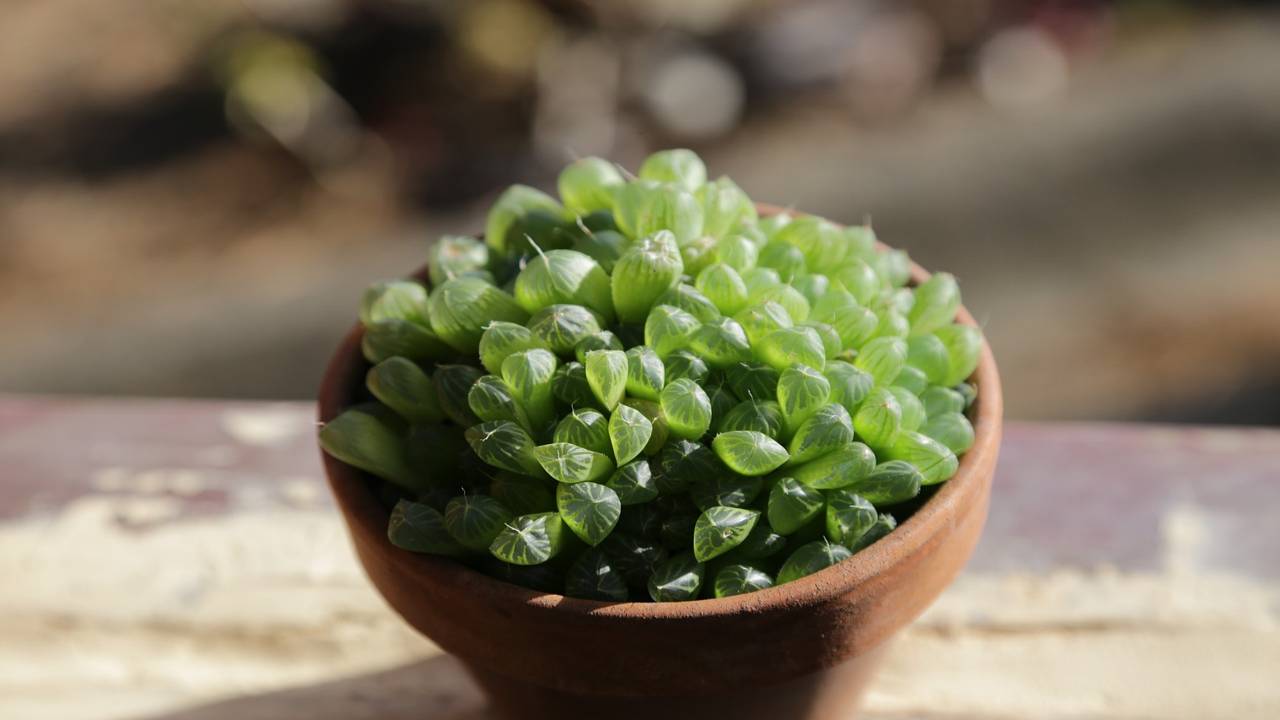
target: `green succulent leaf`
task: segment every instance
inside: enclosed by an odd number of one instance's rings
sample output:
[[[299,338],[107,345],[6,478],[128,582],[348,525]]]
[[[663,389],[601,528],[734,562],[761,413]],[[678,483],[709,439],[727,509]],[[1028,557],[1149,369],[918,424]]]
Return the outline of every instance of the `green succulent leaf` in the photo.
[[[784,307],[775,302],[763,302],[740,311],[733,316],[742,325],[752,347],[760,345],[766,337],[776,331],[793,327],[793,320]]]
[[[861,537],[876,521],[878,516],[875,506],[867,499],[848,489],[834,490],[828,494],[825,519],[827,536],[832,540],[847,545]]]
[[[704,163],[693,151],[686,149],[670,149],[652,153],[641,165],[638,175],[641,179],[676,185],[690,192],[697,190],[707,182],[707,171]]]
[[[378,282],[370,286],[362,295],[359,316],[362,324],[367,327],[382,322],[393,320],[404,320],[420,325],[429,325],[428,306],[429,296],[425,287],[416,281],[404,280]]]
[[[706,567],[691,555],[686,553],[669,559],[656,567],[648,582],[648,590],[651,598],[656,602],[672,602],[696,599],[701,588]]]
[[[487,422],[468,428],[464,435],[478,458],[495,467],[524,475],[541,475],[542,472],[534,454],[535,445],[527,432],[514,422],[508,421]]]
[[[588,544],[594,546],[599,545],[609,534],[617,523],[621,513],[622,505],[615,491],[604,485],[593,482],[581,482],[573,484],[562,484],[557,488],[556,497],[557,506],[564,523],[581,539]]]
[[[745,332],[740,324],[729,318],[723,318],[705,323],[688,338],[689,349],[696,355],[704,360],[711,368],[724,369],[745,361],[751,358],[751,349]]]
[[[627,405],[641,412],[650,422],[652,426],[652,432],[649,440],[644,449],[644,453],[648,455],[656,454],[659,450],[665,446],[669,437],[669,431],[659,403],[637,398],[625,398],[621,404]]]
[[[764,433],[749,430],[722,432],[713,439],[712,445],[718,457],[732,470],[740,475],[751,476],[766,475],[786,463],[789,457],[786,449],[772,438]]]
[[[694,556],[702,563],[726,553],[743,542],[754,527],[760,516],[760,511],[724,506],[715,506],[705,510],[698,519],[694,531]]]
[[[803,294],[790,285],[782,284],[762,289],[749,296],[749,302],[755,304],[773,302],[784,308],[790,318],[797,323],[807,320],[811,310],[809,303]]]
[[[550,424],[555,418],[554,402],[552,394],[552,382],[557,366],[556,357],[550,351],[538,349],[517,352],[510,355],[502,362],[502,378],[525,410],[533,427],[541,428]]]
[[[655,568],[667,558],[667,550],[655,541],[615,532],[601,546],[610,560],[613,567],[623,575],[629,587],[644,588]]]
[[[907,364],[922,371],[930,384],[943,384],[947,378],[950,368],[950,354],[948,349],[941,339],[934,334],[926,334],[909,337],[907,347]]]
[[[393,357],[382,362],[370,369],[366,377],[366,385],[372,394],[411,424],[432,424],[441,422],[445,416],[440,406],[435,388],[430,378],[417,364],[403,357]]]
[[[722,239],[716,246],[715,260],[732,268],[740,274],[755,267],[758,257],[759,250],[757,245],[748,238],[741,235],[733,235]]]
[[[775,240],[771,240],[761,248],[758,260],[758,266],[775,270],[783,283],[791,282],[806,272],[806,262],[803,252],[798,248],[788,243]]]
[[[902,431],[896,436],[892,445],[888,448],[887,455],[888,459],[908,461],[922,473],[924,485],[934,485],[949,479],[955,474],[958,468],[958,460],[954,452],[940,442],[918,432]]]
[[[773,578],[763,571],[750,565],[742,564],[732,564],[724,567],[716,574],[714,582],[715,598],[723,598],[762,590],[774,586]]]
[[[691,315],[701,323],[711,322],[721,317],[721,312],[713,302],[693,286],[681,282],[668,290],[656,300],[656,305],[665,305],[677,308]],[[686,259],[686,272],[690,265]]]
[[[894,387],[898,387],[913,395],[918,395],[924,391],[928,386],[928,380],[924,372],[914,366],[905,365],[894,380]]]
[[[962,414],[958,412],[947,412],[929,418],[925,424],[920,428],[920,432],[947,447],[954,453],[958,455],[962,454],[971,448],[975,440],[975,431],[969,420]]]
[[[475,494],[454,497],[446,506],[444,516],[444,524],[449,535],[466,548],[477,551],[484,551],[491,545],[499,533],[513,518],[513,513],[499,501],[486,495]]]
[[[919,494],[924,478],[920,471],[911,463],[899,460],[891,460],[879,464],[866,477],[850,486],[849,490],[855,492],[877,507],[890,505],[912,499]]]
[[[725,380],[729,387],[736,396],[745,400],[773,401],[777,394],[777,388],[780,376],[778,371],[768,365],[746,362],[733,365],[725,371]]]
[[[616,313],[622,322],[637,323],[645,320],[658,297],[679,282],[684,267],[675,236],[670,232],[664,230],[635,243],[624,252],[615,265],[612,276],[611,293]]]
[[[855,435],[850,415],[842,405],[830,403],[820,408],[798,427],[789,445],[789,464],[800,464],[819,457],[853,442]]]
[[[875,523],[861,536],[849,544],[850,550],[855,553],[867,547],[886,536],[897,526],[895,518],[891,515],[881,513]]]
[[[478,350],[481,363],[488,372],[495,375],[501,374],[502,363],[511,354],[525,350],[536,349],[549,349],[548,345],[525,326],[505,321],[495,321],[488,324],[480,338]]]
[[[486,222],[485,243],[499,257],[511,257],[523,254],[528,244],[523,238],[521,222],[525,217],[537,213],[551,218],[564,216],[564,209],[554,198],[534,188],[518,184],[510,187],[501,195],[489,211]]]
[[[754,205],[745,192],[727,177],[723,176],[717,179],[709,182],[696,189],[695,195],[703,208],[704,224],[703,231],[705,235],[714,239],[721,239],[740,225],[754,223],[758,216]]]
[[[492,375],[486,375],[479,378],[472,386],[468,394],[468,403],[473,413],[482,421],[486,422],[508,420],[515,422],[527,430],[531,429],[530,421],[520,404],[502,378]]]
[[[606,409],[612,411],[619,403],[625,394],[628,371],[628,363],[625,352],[618,350],[589,351],[584,360],[588,384],[598,402]]]
[[[431,294],[428,308],[431,327],[442,340],[457,351],[470,355],[476,355],[485,327],[494,321],[506,321],[523,324],[528,318],[528,314],[518,305],[513,297],[482,279],[472,276],[464,276],[449,280],[435,289]]]
[[[582,305],[570,304],[557,304],[546,306],[532,314],[528,322],[528,328],[537,337],[555,354],[565,356],[572,354],[576,345],[585,338],[601,332],[600,318],[592,311]]]
[[[776,584],[781,585],[801,578],[832,566],[852,556],[851,551],[842,545],[823,539],[803,545],[792,553],[783,564],[777,575]]]
[[[623,507],[648,503],[658,497],[659,492],[651,471],[651,466],[647,460],[635,460],[617,468],[605,484],[616,493]]]
[[[628,370],[626,385],[626,393],[635,397],[653,401],[658,400],[660,392],[665,383],[665,368],[661,359],[654,350],[646,346],[636,346],[626,351]]]
[[[598,333],[583,337],[574,345],[574,355],[578,362],[585,362],[586,355],[590,352],[606,350],[622,351],[623,347],[621,342],[614,333],[605,330]]]
[[[414,491],[425,489],[425,480],[413,472],[407,463],[404,436],[401,430],[375,414],[361,408],[351,408],[324,424],[319,433],[320,445],[329,455],[347,464]]]
[[[947,387],[935,386],[930,386],[919,396],[925,409],[926,417],[930,419],[948,413],[962,413],[965,408],[965,398],[957,391]]]
[[[877,253],[874,265],[877,272],[891,287],[901,288],[909,282],[911,270],[911,261],[907,252],[897,249],[892,249],[881,253]]]
[[[779,405],[775,401],[746,400],[734,406],[727,412],[719,425],[719,432],[746,431],[758,432],[776,440],[782,435],[784,423]]]
[[[594,395],[587,380],[585,366],[578,362],[569,362],[558,367],[553,375],[551,386],[553,397],[563,405],[571,408],[575,407],[594,406],[596,402]]]
[[[790,477],[784,477],[776,482],[770,492],[767,505],[767,516],[770,526],[780,534],[787,535],[794,533],[822,512],[826,502],[823,493]]]
[[[565,591],[568,596],[610,602],[624,602],[628,600],[629,594],[625,579],[620,571],[616,569],[608,555],[600,548],[589,548],[567,570]]]
[[[570,484],[585,482],[594,482],[610,475],[615,468],[613,461],[606,455],[567,442],[556,442],[534,447],[533,456],[544,471],[561,483]]]
[[[877,448],[888,448],[902,427],[902,408],[896,396],[886,388],[875,388],[860,406],[853,419],[855,434],[867,444]]]
[[[689,488],[690,497],[700,511],[716,506],[744,507],[752,503],[763,491],[764,481],[759,477],[745,477],[723,472],[694,481]]]
[[[778,400],[786,426],[793,431],[829,402],[831,384],[817,369],[804,365],[792,365],[781,371],[777,392]]]
[[[700,271],[695,282],[696,288],[723,314],[732,315],[742,310],[748,302],[748,291],[745,283],[738,272],[732,267],[723,263],[712,263]]]
[[[450,556],[465,555],[466,549],[455,540],[446,530],[444,517],[430,505],[402,499],[397,502],[391,513],[388,525],[388,539],[396,547],[413,552]]]
[[[553,435],[553,440],[558,443],[569,443],[598,453],[607,454],[611,452],[609,418],[592,408],[576,409],[565,415],[557,425]]]
[[[456,353],[427,325],[407,320],[384,320],[377,322],[368,323],[361,341],[362,355],[371,363],[379,363],[394,357],[402,357],[417,362],[429,362],[448,358]]]
[[[613,163],[598,157],[584,157],[573,162],[562,170],[557,181],[557,190],[567,210],[578,215],[585,215],[594,211],[611,209],[613,202],[612,194],[614,189],[626,183],[621,173]]]
[[[653,425],[644,414],[630,406],[618,404],[608,422],[608,434],[616,462],[621,465],[631,461],[645,449],[652,435]]]
[[[710,375],[710,369],[701,357],[691,352],[683,350],[677,350],[666,357],[664,364],[666,380],[668,384],[680,379],[686,379],[700,385]]]
[[[470,408],[469,395],[471,388],[484,374],[481,370],[469,365],[438,365],[435,369],[432,379],[440,407],[446,416],[456,424],[466,428],[480,421]]]
[[[875,466],[876,457],[867,446],[858,442],[853,442],[807,463],[789,469],[788,473],[797,480],[813,488],[822,489],[837,489],[853,485],[867,476]]]
[[[477,239],[465,236],[445,235],[431,249],[429,259],[429,279],[433,286],[438,286],[452,278],[484,272],[489,262],[488,248]]]
[[[952,324],[941,327],[934,331],[935,336],[940,339],[948,351],[949,366],[947,372],[939,384],[948,386],[956,386],[971,376],[978,364],[982,349],[982,334],[977,328],[967,325]]]
[[[710,448],[700,443],[679,439],[664,446],[658,457],[658,468],[660,472],[656,479],[659,489],[665,494],[673,494],[685,491],[696,481],[724,472],[723,466]]]
[[[652,309],[644,323],[645,345],[653,349],[660,358],[665,358],[673,352],[687,346],[690,337],[700,326],[698,319],[687,312],[673,306],[659,304]]]
[[[919,285],[915,291],[915,302],[907,316],[910,327],[910,335],[915,336],[931,333],[952,322],[960,305],[960,294],[957,282],[952,274],[941,272],[934,274],[927,280]]]
[[[802,365],[820,370],[825,366],[826,356],[826,349],[817,331],[809,327],[793,327],[776,330],[764,336],[756,346],[757,355],[766,363],[781,372],[798,365]]]
[[[758,522],[743,542],[722,558],[722,560],[745,561],[763,560],[774,556],[781,552],[789,542],[788,538],[775,531],[765,519]]]
[[[533,314],[543,308],[556,304],[579,305],[595,311],[608,320],[614,316],[610,278],[592,257],[573,250],[559,249],[547,251],[530,260],[516,278],[514,289],[515,299],[526,312]]]
[[[594,259],[606,273],[612,273],[619,259],[628,247],[627,239],[620,233],[610,229],[594,230],[589,229],[585,232],[578,234],[574,239],[573,249]]]
[[[712,417],[710,401],[706,393],[698,384],[686,378],[681,378],[668,383],[660,395],[660,404],[670,432],[678,437],[692,440],[699,438],[709,430]]]
[[[504,562],[519,566],[537,565],[546,562],[558,554],[565,546],[562,517],[554,511],[520,516],[515,518],[505,526],[488,549],[493,556]]]
[[[926,414],[923,404],[917,395],[906,388],[896,385],[888,388],[889,392],[895,397],[902,411],[901,430],[914,431],[919,429],[926,419]]]
[[[867,305],[873,302],[878,294],[882,289],[882,283],[875,271],[869,264],[859,258],[853,258],[845,262],[835,274],[835,279],[863,305]]]
[[[883,337],[871,340],[861,348],[854,362],[856,367],[870,374],[879,386],[887,386],[891,384],[905,364],[907,352],[907,344],[904,339],[892,337]]]
[[[538,478],[507,472],[500,472],[490,483],[489,494],[516,515],[531,514],[556,510],[555,499],[553,489],[545,478]]]

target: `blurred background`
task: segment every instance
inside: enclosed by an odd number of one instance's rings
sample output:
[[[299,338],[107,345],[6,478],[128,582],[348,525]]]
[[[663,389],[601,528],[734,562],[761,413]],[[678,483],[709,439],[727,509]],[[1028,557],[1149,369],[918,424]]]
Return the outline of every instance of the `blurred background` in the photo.
[[[442,233],[477,232],[488,204],[505,185],[519,180],[550,189],[559,167],[578,155],[605,155],[633,168],[650,150],[681,145],[701,152],[713,174],[729,174],[755,198],[846,221],[873,220],[880,236],[928,267],[953,270],[1001,360],[1009,416],[1280,424],[1280,9],[1264,2],[1104,2],[745,0],[206,0],[6,0],[0,38],[0,391],[276,398],[310,398],[331,349],[353,321],[360,290],[375,279],[406,274],[424,261],[428,244]]]

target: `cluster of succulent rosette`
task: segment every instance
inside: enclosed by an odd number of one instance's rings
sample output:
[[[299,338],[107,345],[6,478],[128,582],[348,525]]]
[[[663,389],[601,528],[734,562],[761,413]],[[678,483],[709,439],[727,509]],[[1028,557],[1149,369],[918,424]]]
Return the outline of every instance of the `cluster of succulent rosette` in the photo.
[[[352,406],[324,426],[319,437],[328,454],[381,479],[379,490],[391,510],[390,542],[409,551],[449,556],[504,580],[548,592],[607,601],[677,601],[740,594],[795,580],[844,560],[883,537],[937,485],[953,476],[975,433],[966,413],[977,392],[967,380],[978,363],[983,338],[975,327],[954,322],[961,299],[954,278],[942,272],[911,288],[908,255],[879,246],[868,226],[841,227],[821,218],[784,212],[762,217],[746,194],[726,177],[708,182],[704,163],[690,150],[667,150],[648,157],[634,177],[599,157],[579,159],[560,173],[559,200],[526,185],[509,188],[489,212],[484,240],[447,236],[434,245],[427,278],[378,283],[367,291],[360,309],[370,402]]]

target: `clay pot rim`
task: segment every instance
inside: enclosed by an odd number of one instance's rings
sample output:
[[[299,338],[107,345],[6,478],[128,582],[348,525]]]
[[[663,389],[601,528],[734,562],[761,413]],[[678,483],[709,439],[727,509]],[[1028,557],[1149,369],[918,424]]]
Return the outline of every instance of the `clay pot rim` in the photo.
[[[394,561],[426,581],[465,587],[478,604],[491,607],[522,606],[530,611],[629,622],[722,618],[819,605],[832,602],[872,582],[890,566],[905,562],[954,521],[956,506],[976,496],[985,480],[981,468],[993,466],[999,449],[1003,404],[998,372],[991,349],[984,336],[979,364],[969,379],[979,387],[973,417],[975,444],[961,459],[957,473],[887,537],[838,564],[790,583],[736,596],[669,603],[631,601],[619,603],[576,598],[533,590],[491,577],[448,558],[417,554],[394,547],[385,535],[390,513],[377,500],[364,473],[320,452],[332,490],[355,531],[372,538],[381,555],[401,554]],[[320,423],[327,422],[351,404],[353,378],[367,365],[359,348],[364,329],[357,323],[331,358],[319,391],[318,412]],[[929,277],[929,273],[912,261],[912,281],[918,283]],[[961,306],[956,319],[963,324],[978,326],[971,314]],[[760,204],[761,215],[780,211],[774,206]],[[425,268],[415,275],[425,278]]]

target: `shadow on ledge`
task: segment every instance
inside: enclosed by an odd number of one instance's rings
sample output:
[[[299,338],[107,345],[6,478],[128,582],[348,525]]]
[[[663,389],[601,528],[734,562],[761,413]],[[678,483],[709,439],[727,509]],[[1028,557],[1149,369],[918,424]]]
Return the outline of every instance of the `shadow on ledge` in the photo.
[[[147,720],[287,720],[294,718],[317,720],[495,720],[487,711],[481,694],[459,663],[451,657],[441,656],[384,671],[309,685],[223,700],[146,717]]]

